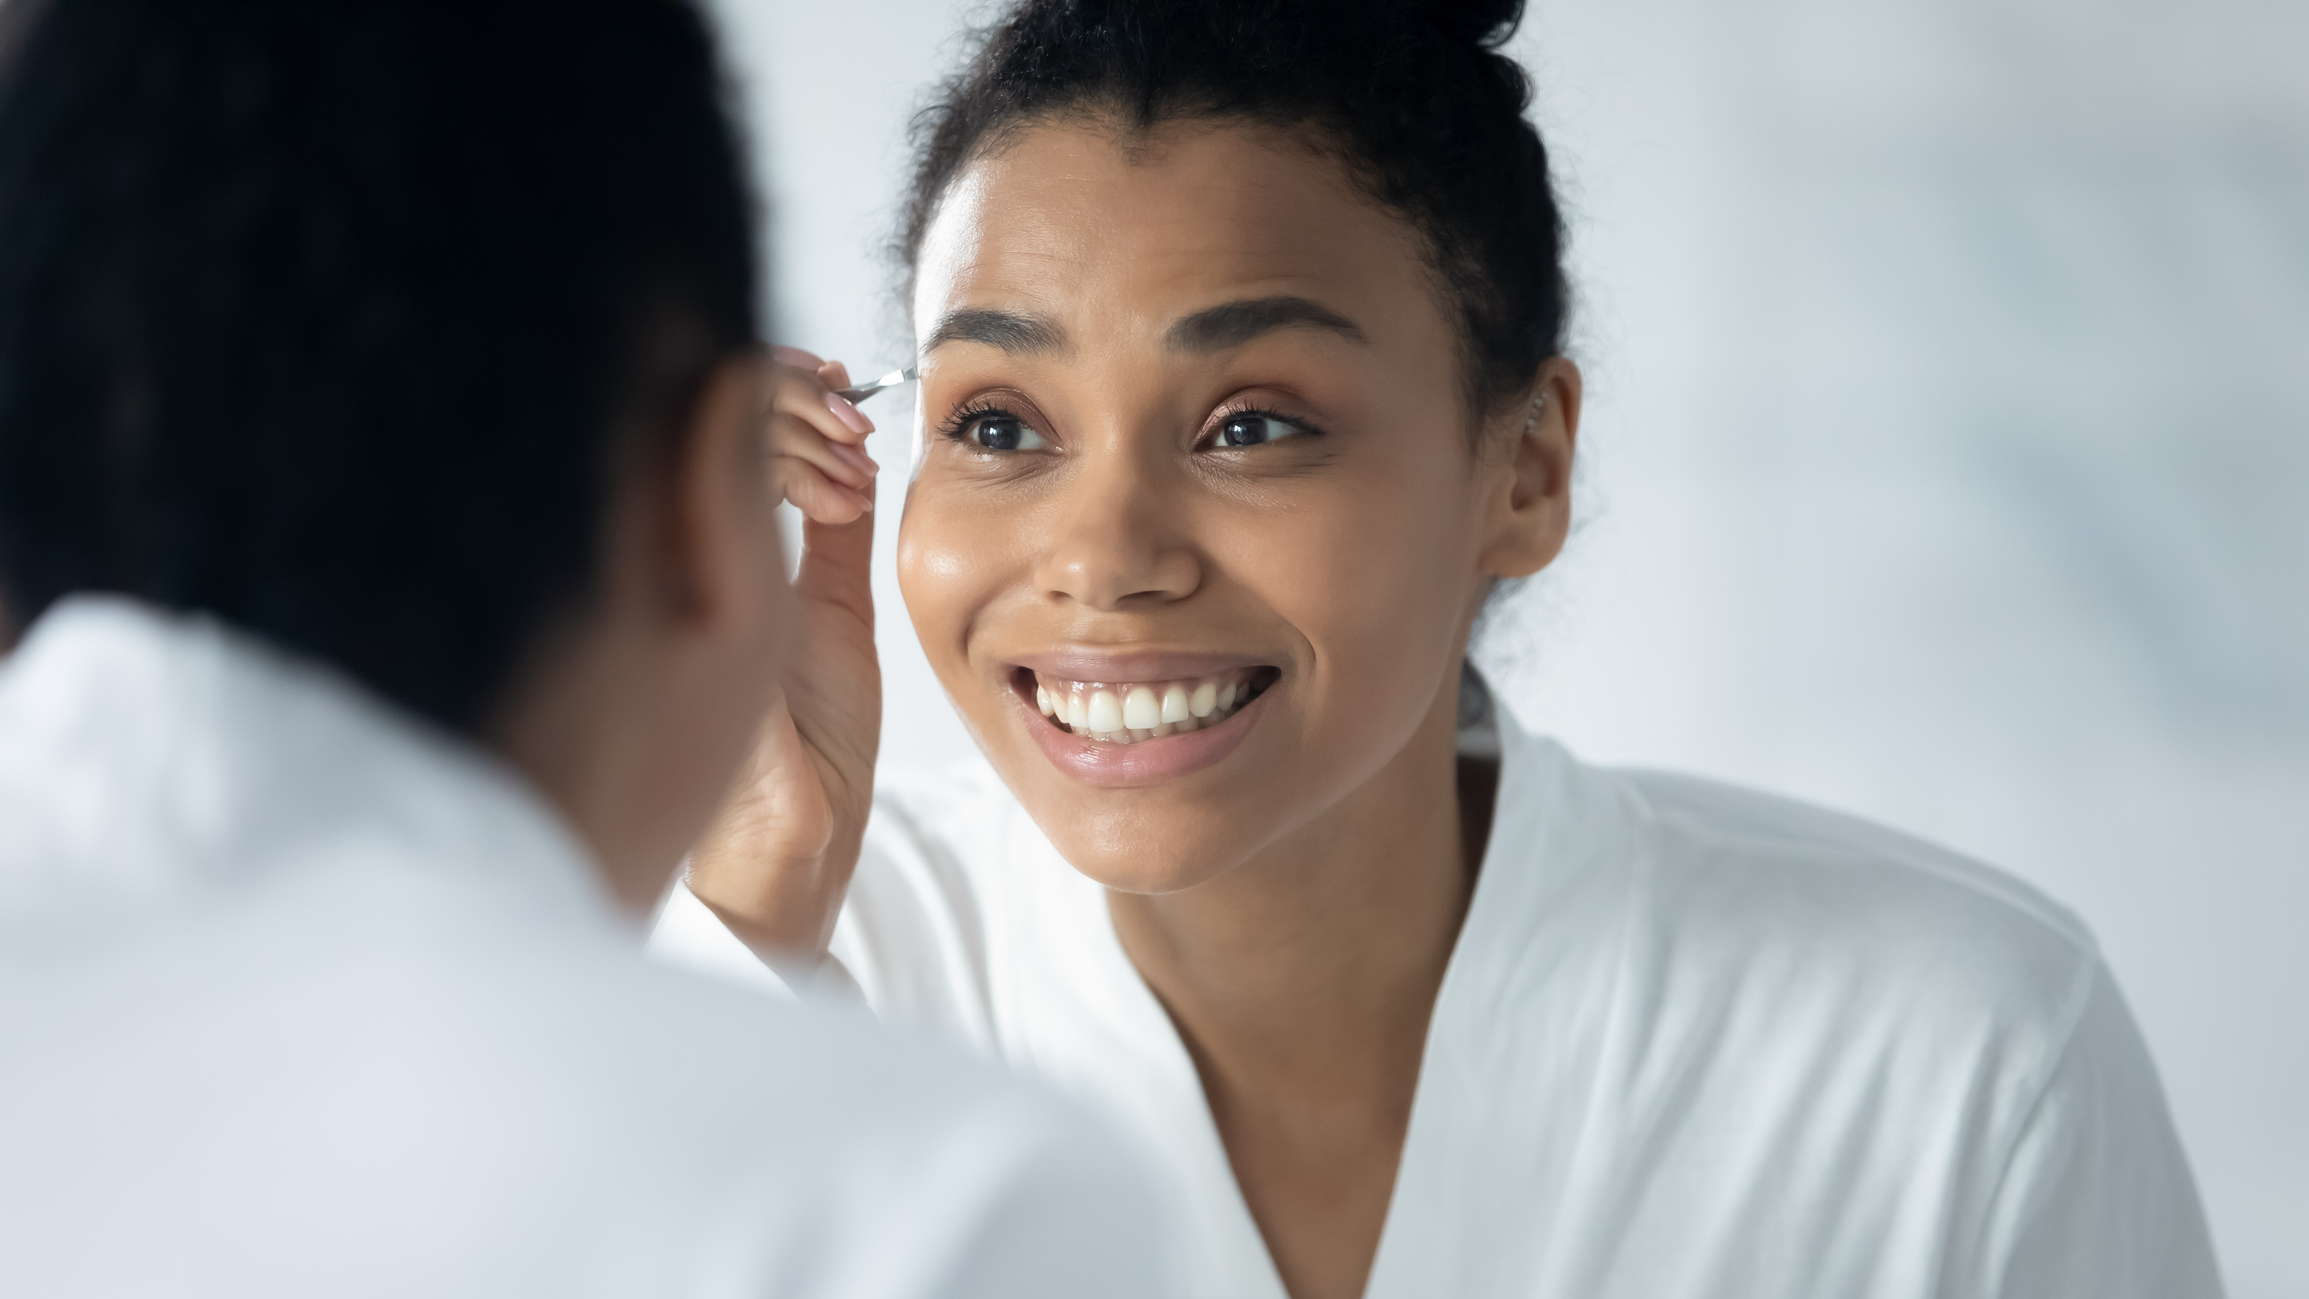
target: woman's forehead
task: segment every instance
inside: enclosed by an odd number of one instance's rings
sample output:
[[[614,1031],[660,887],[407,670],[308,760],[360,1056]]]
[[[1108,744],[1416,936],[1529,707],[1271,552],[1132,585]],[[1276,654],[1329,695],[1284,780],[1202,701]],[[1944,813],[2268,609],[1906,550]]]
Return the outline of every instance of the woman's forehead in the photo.
[[[1428,298],[1429,284],[1416,237],[1406,222],[1355,189],[1341,164],[1290,133],[1270,128],[1198,123],[1171,124],[1127,138],[1085,122],[1037,127],[958,175],[925,235],[917,268],[914,316],[919,329],[969,307],[999,307],[1079,322],[1083,327],[1158,330],[1209,302],[1288,294],[1326,303],[1344,312],[1400,315],[1406,297]]]

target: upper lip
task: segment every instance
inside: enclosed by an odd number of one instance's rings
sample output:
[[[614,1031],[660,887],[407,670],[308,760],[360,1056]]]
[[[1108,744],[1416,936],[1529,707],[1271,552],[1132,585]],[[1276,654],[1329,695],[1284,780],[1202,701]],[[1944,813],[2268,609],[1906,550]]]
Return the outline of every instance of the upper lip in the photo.
[[[1271,659],[1241,653],[1176,650],[1124,650],[1076,645],[1010,659],[1012,664],[1058,680],[1103,683],[1160,681],[1216,676],[1239,669],[1275,665]]]

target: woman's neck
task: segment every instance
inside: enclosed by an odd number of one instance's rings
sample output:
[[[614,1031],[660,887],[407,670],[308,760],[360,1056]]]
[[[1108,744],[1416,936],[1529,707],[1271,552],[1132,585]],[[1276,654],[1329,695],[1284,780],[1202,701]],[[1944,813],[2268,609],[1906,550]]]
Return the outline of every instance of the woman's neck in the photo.
[[[1429,723],[1380,773],[1321,816],[1217,880],[1166,896],[1112,894],[1110,908],[1124,949],[1198,1051],[1211,1053],[1227,1072],[1262,1075],[1308,1065],[1337,1078],[1342,1048],[1362,1055],[1406,1032],[1420,1039],[1471,892],[1472,866],[1466,850],[1451,729]]]
[[[1452,715],[1439,709],[1392,763],[1321,817],[1218,880],[1169,896],[1110,894],[1110,908],[1122,946],[1171,1016],[1197,1067],[1211,1111],[1242,1189],[1290,1292],[1297,1297],[1359,1293],[1377,1245],[1415,1094],[1429,1020],[1472,892],[1473,870],[1488,823],[1493,782],[1478,775],[1465,790],[1475,816],[1465,818]]]

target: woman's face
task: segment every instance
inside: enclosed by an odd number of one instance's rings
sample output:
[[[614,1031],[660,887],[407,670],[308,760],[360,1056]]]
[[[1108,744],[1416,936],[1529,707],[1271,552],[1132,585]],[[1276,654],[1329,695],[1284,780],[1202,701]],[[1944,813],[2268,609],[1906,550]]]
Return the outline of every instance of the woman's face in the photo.
[[[1167,893],[1219,876],[1356,797],[1385,797],[1383,773],[1418,735],[1448,745],[1464,638],[1492,577],[1537,570],[1561,544],[1561,483],[1534,485],[1530,455],[1515,449],[1527,412],[1508,412],[1503,453],[1479,454],[1470,433],[1458,336],[1410,227],[1351,188],[1340,165],[1289,136],[1235,126],[1181,125],[1129,140],[1090,122],[1041,126],[957,179],[924,241],[913,308],[922,350],[924,445],[908,495],[899,555],[899,583],[927,655],[987,754],[1059,851],[1089,876],[1120,890]]]

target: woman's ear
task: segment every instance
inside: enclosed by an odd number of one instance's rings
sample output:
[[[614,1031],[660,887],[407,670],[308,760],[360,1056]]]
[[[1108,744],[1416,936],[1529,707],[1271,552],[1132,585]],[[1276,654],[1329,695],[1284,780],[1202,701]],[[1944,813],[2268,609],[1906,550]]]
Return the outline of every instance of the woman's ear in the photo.
[[[1545,362],[1534,377],[1527,401],[1497,417],[1484,435],[1490,449],[1486,533],[1481,563],[1486,574],[1501,578],[1520,578],[1540,571],[1558,556],[1568,536],[1571,514],[1571,484],[1582,398],[1582,377],[1575,363],[1557,356]]]
[[[768,369],[757,355],[725,359],[710,375],[695,402],[665,483],[671,511],[665,583],[679,616],[693,620],[699,630],[744,637],[754,634],[762,621],[785,621],[785,565],[774,513],[780,497],[763,439]]]

